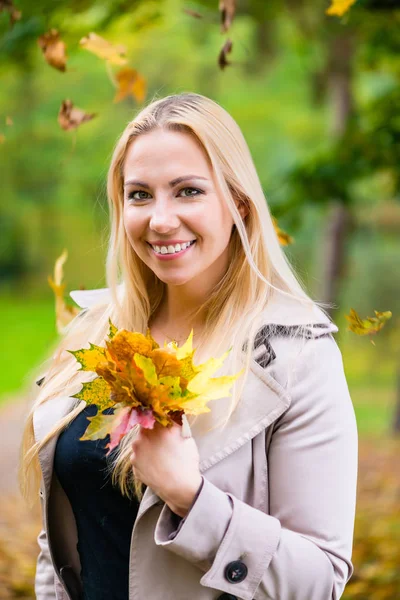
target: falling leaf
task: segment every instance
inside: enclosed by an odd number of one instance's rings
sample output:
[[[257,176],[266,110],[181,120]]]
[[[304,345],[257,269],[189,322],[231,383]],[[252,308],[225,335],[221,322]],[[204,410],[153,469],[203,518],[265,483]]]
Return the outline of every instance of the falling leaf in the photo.
[[[196,11],[191,9],[183,8],[183,12],[184,12],[190,16],[194,17],[195,18],[199,18],[197,19],[203,18],[203,15]]]
[[[20,20],[22,15],[22,12],[16,9],[16,8],[13,4],[12,0],[0,0],[0,12],[4,11],[8,11],[10,14],[10,23],[12,27],[14,25],[16,21]]]
[[[222,48],[219,54],[218,61],[219,66],[222,70],[227,66],[233,63],[227,60],[227,54],[231,52],[233,45],[231,40],[227,39]]]
[[[392,312],[390,311],[381,312],[374,310],[376,317],[367,317],[366,319],[362,320],[355,310],[352,307],[349,315],[344,315],[350,324],[347,330],[353,332],[358,335],[373,335],[379,332],[383,328],[386,323],[392,316]]]
[[[109,318],[109,339],[105,341],[105,348],[89,343],[89,348],[69,351],[81,366],[81,370],[95,371],[99,377],[91,381],[84,383],[82,389],[74,396],[90,404],[95,404],[102,410],[107,407],[118,407],[120,416],[118,421],[96,416],[86,436],[110,433],[109,451],[116,447],[124,436],[137,424],[145,428],[153,428],[155,421],[164,426],[170,426],[174,422],[181,424],[183,414],[202,414],[211,410],[205,405],[211,400],[229,396],[234,381],[242,374],[243,370],[235,375],[212,378],[211,375],[222,366],[231,349],[218,358],[211,358],[197,367],[193,363],[194,350],[192,346],[193,330],[184,344],[180,347],[174,342],[161,348],[152,337],[149,328],[145,335],[123,329],[117,330]],[[85,439],[98,439],[98,437],[85,437]]]
[[[76,307],[67,305],[64,299],[65,284],[62,283],[63,277],[63,268],[69,254],[65,248],[63,252],[58,258],[55,263],[54,272],[54,279],[50,276],[48,276],[48,282],[54,293],[55,297],[56,327],[59,333],[63,333],[64,329],[69,323],[80,311],[80,309]]]
[[[79,43],[81,47],[91,52],[97,56],[107,61],[111,64],[122,65],[127,63],[126,53],[127,51],[127,47],[121,44],[114,45],[95,33],[91,32],[87,36],[82,38]]]
[[[12,126],[14,124],[12,118],[10,116],[6,116],[6,125],[8,126]]]
[[[282,245],[286,245],[290,244],[294,242],[294,238],[279,228],[277,220],[273,217],[272,218],[273,224],[280,243]]]
[[[49,65],[63,72],[66,70],[66,63],[67,59],[66,54],[66,47],[64,42],[60,38],[59,32],[55,29],[50,30],[38,38],[38,44],[42,50],[45,59]]]
[[[96,116],[96,113],[88,114],[82,110],[74,107],[72,101],[68,99],[62,102],[58,116],[58,121],[63,130],[69,130],[78,128],[81,124],[86,122],[92,119]]]
[[[326,14],[333,16],[343,16],[356,1],[357,0],[332,0],[331,6],[326,10]]]
[[[230,27],[231,27],[236,10],[236,0],[220,0],[219,5],[219,10],[221,14],[221,32],[223,33],[227,32]]]
[[[0,144],[3,144],[6,140],[6,136],[5,138],[4,134],[0,133]]]
[[[127,67],[120,70],[116,75],[116,79],[118,87],[117,92],[114,98],[113,102],[118,102],[131,95],[138,102],[143,102],[146,96],[146,81],[143,76],[139,74],[136,70],[129,67]]]

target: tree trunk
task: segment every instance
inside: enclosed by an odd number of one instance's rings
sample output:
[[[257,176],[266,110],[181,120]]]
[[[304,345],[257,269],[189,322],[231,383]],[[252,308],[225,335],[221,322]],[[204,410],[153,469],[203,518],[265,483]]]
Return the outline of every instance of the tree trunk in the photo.
[[[393,418],[392,431],[397,438],[400,434],[400,365],[398,365],[396,376],[396,400],[394,414]]]
[[[351,90],[352,73],[353,42],[350,34],[345,33],[337,36],[330,41],[327,69],[328,85],[328,96],[332,105],[333,118],[331,125],[331,136],[340,137],[347,127],[349,118],[353,109],[352,88]],[[346,241],[351,223],[351,215],[346,205],[340,199],[336,199],[331,202],[328,212],[324,239],[325,243],[323,254],[321,295],[324,302],[331,302],[338,303],[342,278],[346,261]]]
[[[347,208],[341,202],[332,202],[328,212],[328,215],[324,237],[325,242],[324,246],[323,261],[322,286],[321,294],[323,302],[335,302],[336,305],[339,297],[341,282],[345,273],[346,259],[346,242],[349,230],[352,224],[351,216]]]

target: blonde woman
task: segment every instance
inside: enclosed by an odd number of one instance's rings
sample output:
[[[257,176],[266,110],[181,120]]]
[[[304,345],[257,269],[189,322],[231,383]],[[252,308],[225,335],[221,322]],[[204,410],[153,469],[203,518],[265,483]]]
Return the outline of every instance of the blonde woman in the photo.
[[[49,364],[27,423],[22,446],[21,482],[25,497],[41,497],[43,520],[35,581],[37,599],[198,600],[338,600],[354,570],[351,560],[356,498],[357,462],[357,426],[340,353],[332,334],[338,330],[322,307],[306,294],[281,249],[249,149],[237,123],[219,104],[199,94],[182,93],[153,101],[130,122],[116,143],[109,170],[107,186],[111,221],[111,232],[106,266],[107,288],[96,292],[78,291],[72,294],[83,309],[71,323]],[[159,345],[173,339],[182,344],[193,327],[197,363],[232,348],[229,358],[217,375],[244,370],[229,397],[209,402],[210,412],[188,419],[191,435],[184,435],[180,425],[129,432],[106,462],[104,446],[108,440],[78,442],[96,408],[72,397],[88,379],[88,372],[78,373],[76,359],[67,351],[104,343],[110,319],[119,327],[145,333],[148,326]]]

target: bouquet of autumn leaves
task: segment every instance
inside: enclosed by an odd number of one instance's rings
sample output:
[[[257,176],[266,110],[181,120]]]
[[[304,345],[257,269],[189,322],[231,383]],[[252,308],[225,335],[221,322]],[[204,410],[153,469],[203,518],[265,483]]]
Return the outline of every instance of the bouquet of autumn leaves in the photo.
[[[95,440],[104,438],[110,433],[110,440],[106,447],[109,454],[120,442],[123,437],[137,424],[152,429],[156,421],[164,426],[170,426],[174,422],[181,424],[183,414],[195,415],[211,411],[206,405],[210,400],[228,397],[233,382],[241,375],[242,371],[232,376],[210,377],[222,365],[230,349],[217,359],[212,358],[200,365],[193,365],[194,348],[192,348],[193,330],[184,344],[179,348],[176,342],[165,343],[162,349],[153,338],[148,328],[146,335],[122,329],[118,331],[109,318],[110,329],[104,347],[90,343],[90,349],[68,350],[81,365],[81,370],[97,372],[98,377],[84,384],[79,393],[72,396],[98,406],[97,414],[89,419],[90,423],[80,440]],[[114,408],[113,414],[101,414],[106,408]]]

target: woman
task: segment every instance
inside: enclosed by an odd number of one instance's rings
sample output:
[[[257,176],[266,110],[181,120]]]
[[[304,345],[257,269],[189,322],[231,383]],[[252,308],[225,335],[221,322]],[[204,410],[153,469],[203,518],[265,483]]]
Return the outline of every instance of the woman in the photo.
[[[353,572],[351,557],[355,511],[357,468],[357,426],[339,349],[331,334],[338,330],[321,307],[306,295],[282,251],[247,144],[236,122],[221,106],[206,97],[188,92],[153,101],[130,122],[115,145],[108,176],[111,233],[107,261],[107,288],[98,296],[89,291],[71,293],[84,310],[73,320],[46,373],[24,432],[21,483],[26,496],[40,492],[44,526],[38,538],[40,549],[35,580],[37,599],[67,598],[151,600],[235,600],[337,600]],[[217,375],[244,370],[230,397],[209,402],[210,412],[188,419],[193,437],[183,437],[180,426],[139,431],[139,427],[125,436],[112,456],[112,466],[106,464],[103,443],[77,441],[96,409],[72,397],[89,377],[77,372],[76,360],[66,351],[104,342],[110,319],[120,328],[144,332],[148,326],[159,345],[173,338],[182,344],[193,326],[197,363],[231,348],[229,359]]]

